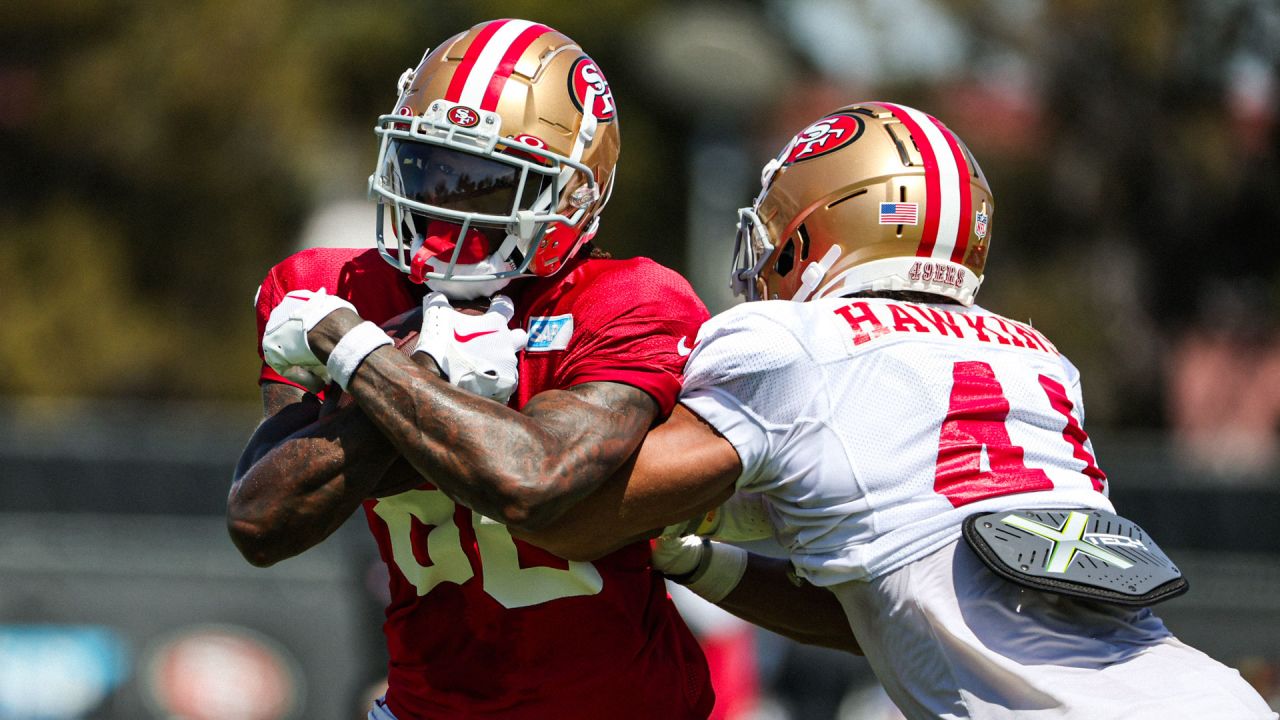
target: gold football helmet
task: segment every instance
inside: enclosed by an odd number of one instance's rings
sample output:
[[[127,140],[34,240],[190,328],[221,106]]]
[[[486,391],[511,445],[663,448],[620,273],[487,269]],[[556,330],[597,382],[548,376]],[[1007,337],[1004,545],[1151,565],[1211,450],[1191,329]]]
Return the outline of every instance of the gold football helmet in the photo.
[[[938,120],[918,110],[890,103],[866,102],[843,107],[811,124],[794,137],[762,171],[762,190],[751,207],[740,209],[732,282],[735,292],[749,299],[806,299],[813,297],[845,295],[868,290],[914,291],[945,296],[969,306],[982,281],[993,218],[993,199],[987,180],[964,144]]]
[[[376,169],[369,181],[370,195],[378,199],[377,240],[384,259],[419,281],[458,298],[490,294],[517,275],[552,275],[593,236],[610,193],[619,147],[618,119],[611,89],[595,62],[570,38],[542,24],[511,19],[484,22],[450,39],[401,76],[395,110],[379,118],[376,133],[382,138]],[[387,204],[394,220],[392,237],[383,231]]]

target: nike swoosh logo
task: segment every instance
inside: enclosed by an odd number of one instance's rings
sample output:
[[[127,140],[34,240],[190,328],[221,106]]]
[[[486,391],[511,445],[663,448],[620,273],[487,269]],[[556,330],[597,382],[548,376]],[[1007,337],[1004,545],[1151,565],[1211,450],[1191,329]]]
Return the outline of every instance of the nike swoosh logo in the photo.
[[[463,343],[468,342],[478,337],[490,334],[496,333],[497,330],[480,331],[463,335],[458,333],[456,329],[454,331],[454,337],[457,342]]]
[[[682,337],[678,342],[676,350],[679,356],[688,356],[692,352],[692,348],[689,348],[686,344],[687,337]]]

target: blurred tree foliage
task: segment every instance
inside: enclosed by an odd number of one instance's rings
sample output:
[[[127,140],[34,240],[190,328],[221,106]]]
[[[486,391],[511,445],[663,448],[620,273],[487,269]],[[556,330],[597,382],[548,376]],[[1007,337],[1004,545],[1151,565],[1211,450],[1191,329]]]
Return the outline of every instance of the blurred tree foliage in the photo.
[[[427,48],[485,18],[529,16],[576,38],[606,68],[619,104],[624,142],[617,189],[600,237],[621,255],[645,254],[683,269],[687,114],[664,96],[643,53],[643,27],[655,9],[678,4],[599,0],[589,5],[541,0],[461,1],[209,0],[162,4],[120,0],[17,0],[0,9],[0,393],[252,399],[256,365],[251,298],[264,272],[295,247],[304,220],[325,202],[361,196],[376,150],[372,121],[394,101],[394,80]],[[935,0],[966,31],[965,67],[936,82],[926,78],[868,87],[833,86],[829,103],[890,98],[932,111],[966,138],[995,186],[999,212],[985,303],[1033,321],[1058,340],[1090,377],[1092,414],[1116,422],[1159,423],[1161,351],[1195,315],[1200,288],[1247,281],[1265,289],[1263,312],[1276,313],[1280,273],[1272,246],[1280,216],[1276,126],[1280,20],[1274,0],[1043,0],[1025,23],[1009,20],[1014,0]],[[806,83],[738,125],[759,134],[750,159],[762,162],[797,126],[798,96],[819,83]],[[1030,103],[1011,124],[999,74],[990,70],[1010,55],[1029,67]],[[786,1],[747,3],[781,35]],[[1271,81],[1270,91],[1241,95],[1251,78]],[[885,53],[910,53],[886,39]]]
[[[618,34],[640,10],[634,3],[606,0],[592,4],[617,24],[596,23],[568,4],[539,2],[372,2],[215,0],[162,4],[108,0],[41,0],[5,4],[0,11],[0,160],[4,170],[0,220],[0,393],[254,398],[252,294],[268,267],[294,249],[302,222],[318,203],[361,194],[376,153],[373,120],[394,102],[394,80],[430,46],[485,18],[527,15],[559,27],[593,51],[605,68],[620,67]],[[640,201],[611,213],[609,229],[635,227],[622,246],[638,244],[644,195],[661,193],[663,182],[644,159],[646,146],[657,145],[641,112],[629,122],[626,92],[619,92],[629,156],[618,182]]]
[[[1224,291],[1248,300],[1256,334],[1275,334],[1280,313],[1280,264],[1273,243],[1280,223],[1280,134],[1280,6],[1271,0],[1133,0],[1122,4],[1100,0],[1052,0],[1034,24],[1024,27],[995,27],[988,22],[998,1],[953,0],[948,3],[969,26],[968,38],[1030,60],[1037,97],[1036,141],[1023,152],[987,154],[985,147],[974,147],[995,186],[1000,214],[991,282],[983,300],[1026,315],[1047,331],[1084,371],[1091,415],[1115,424],[1150,425],[1163,422],[1166,362],[1188,328],[1221,325],[1228,320],[1206,312]],[[963,136],[983,117],[955,124]],[[973,127],[977,137],[993,134]]]

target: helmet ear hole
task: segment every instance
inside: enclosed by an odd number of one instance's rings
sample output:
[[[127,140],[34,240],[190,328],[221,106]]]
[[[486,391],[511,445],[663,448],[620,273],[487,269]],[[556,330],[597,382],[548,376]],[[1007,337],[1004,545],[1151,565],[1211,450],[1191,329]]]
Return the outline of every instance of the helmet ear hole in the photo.
[[[789,238],[786,244],[781,250],[777,261],[775,265],[775,271],[778,276],[786,276],[795,267],[795,242],[794,238]]]

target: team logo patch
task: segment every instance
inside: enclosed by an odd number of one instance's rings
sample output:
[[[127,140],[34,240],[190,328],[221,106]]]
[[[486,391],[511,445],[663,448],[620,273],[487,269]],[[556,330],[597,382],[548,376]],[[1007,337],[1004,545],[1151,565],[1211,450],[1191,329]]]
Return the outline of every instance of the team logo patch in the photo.
[[[783,151],[781,157],[783,166],[829,154],[848,145],[860,137],[864,130],[865,125],[861,118],[851,114],[838,113],[824,118],[810,125],[794,137]]]
[[[989,216],[986,212],[978,211],[975,218],[974,233],[980,239],[985,238],[988,231]]]
[[[569,93],[578,110],[584,111],[584,102],[590,87],[595,94],[592,112],[599,122],[610,122],[616,116],[616,107],[610,86],[595,62],[585,55],[575,61],[569,75]]]
[[[574,331],[573,314],[552,316],[538,316],[530,317],[527,330],[529,336],[526,348],[526,352],[545,352],[566,349]]]
[[[454,124],[463,127],[472,127],[478,124],[480,116],[474,109],[459,105],[449,109],[446,116],[449,121]]]

